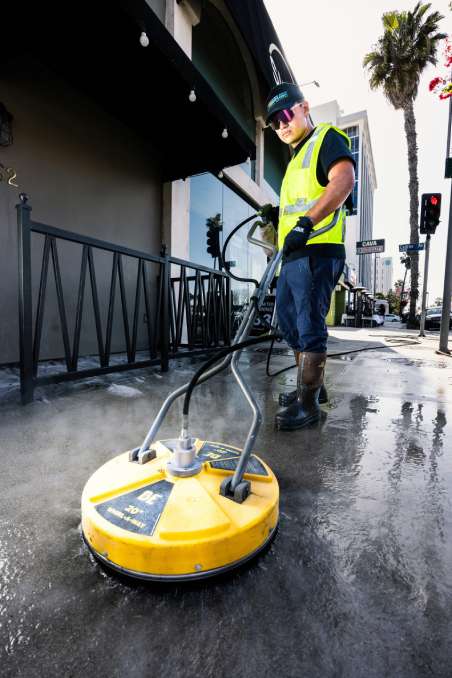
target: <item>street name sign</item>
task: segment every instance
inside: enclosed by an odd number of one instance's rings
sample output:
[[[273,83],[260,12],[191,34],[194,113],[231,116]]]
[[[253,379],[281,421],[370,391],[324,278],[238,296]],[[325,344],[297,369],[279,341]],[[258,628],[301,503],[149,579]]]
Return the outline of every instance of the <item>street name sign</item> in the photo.
[[[365,254],[380,253],[384,252],[385,248],[385,239],[378,239],[374,240],[358,241],[356,243],[356,254]]]
[[[400,244],[399,247],[399,252],[410,252],[421,251],[425,249],[425,243],[423,242],[421,243],[416,243]]]

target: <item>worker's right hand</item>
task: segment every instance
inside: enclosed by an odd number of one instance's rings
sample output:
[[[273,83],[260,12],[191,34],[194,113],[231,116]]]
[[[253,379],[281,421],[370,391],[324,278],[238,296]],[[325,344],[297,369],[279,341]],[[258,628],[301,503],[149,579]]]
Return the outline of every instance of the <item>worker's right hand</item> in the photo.
[[[265,204],[260,208],[259,213],[263,220],[267,223],[272,223],[276,228],[278,224],[279,216],[279,208],[270,204]]]

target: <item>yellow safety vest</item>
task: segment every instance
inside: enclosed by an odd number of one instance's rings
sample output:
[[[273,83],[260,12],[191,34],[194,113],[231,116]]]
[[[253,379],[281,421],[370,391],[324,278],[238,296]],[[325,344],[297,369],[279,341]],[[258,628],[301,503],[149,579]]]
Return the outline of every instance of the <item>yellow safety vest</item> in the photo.
[[[324,192],[326,188],[318,183],[317,176],[317,166],[319,154],[324,137],[330,129],[334,129],[342,135],[350,148],[351,144],[349,137],[341,130],[328,124],[319,124],[313,134],[303,147],[290,161],[282,183],[280,195],[280,206],[278,232],[278,248],[282,249],[286,236],[296,224],[299,218],[307,213],[315,204]],[[342,206],[315,225],[307,244],[343,244],[345,240],[345,207]]]

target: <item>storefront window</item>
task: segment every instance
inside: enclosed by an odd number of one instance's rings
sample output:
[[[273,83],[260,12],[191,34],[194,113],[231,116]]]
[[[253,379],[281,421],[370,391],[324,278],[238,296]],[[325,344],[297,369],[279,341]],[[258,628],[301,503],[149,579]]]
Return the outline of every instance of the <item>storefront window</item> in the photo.
[[[206,223],[208,218],[214,217],[219,213],[224,229],[220,235],[221,246],[229,234],[240,222],[253,214],[255,210],[242,199],[211,174],[202,174],[190,178],[190,261],[212,267],[214,262],[211,256],[207,252],[207,228]],[[247,277],[260,280],[266,265],[266,257],[263,250],[247,242],[246,235],[253,222],[250,222],[233,237],[229,244],[227,254],[228,260],[234,262],[231,272],[240,277]],[[249,284],[233,281],[232,285],[234,306],[245,303],[249,298],[254,286]]]

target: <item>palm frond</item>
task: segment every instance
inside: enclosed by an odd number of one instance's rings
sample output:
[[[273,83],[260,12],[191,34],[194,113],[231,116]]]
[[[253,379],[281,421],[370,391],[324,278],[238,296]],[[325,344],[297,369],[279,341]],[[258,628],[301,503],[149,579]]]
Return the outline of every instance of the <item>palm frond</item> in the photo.
[[[439,42],[447,36],[439,30],[439,23],[444,17],[437,11],[429,12],[431,4],[418,1],[412,11],[398,11],[386,12],[382,17],[384,32],[371,52],[364,56],[363,67],[368,70],[370,87],[374,89],[381,88],[387,98],[395,108],[404,108],[409,101],[413,101],[417,95],[421,73],[427,65],[436,63]]]
[[[382,18],[383,26],[385,30],[394,31],[399,27],[398,11],[392,11],[384,14]]]
[[[420,21],[424,15],[430,8],[431,7],[431,3],[426,3],[420,4],[422,3],[418,2],[415,7],[413,11],[413,15],[417,15],[416,16]]]

